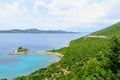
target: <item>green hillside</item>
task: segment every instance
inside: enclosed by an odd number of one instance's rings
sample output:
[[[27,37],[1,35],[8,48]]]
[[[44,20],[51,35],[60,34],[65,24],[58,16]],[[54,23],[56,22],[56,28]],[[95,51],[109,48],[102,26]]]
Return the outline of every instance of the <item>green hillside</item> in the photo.
[[[96,35],[100,35],[113,36],[117,36],[115,35],[119,36],[120,34],[120,22],[117,23],[109,27],[99,31],[92,33]]]
[[[118,38],[117,37],[107,38],[109,37],[104,38],[98,37],[92,37],[87,36],[71,41],[69,47],[65,47],[58,50],[51,50],[51,52],[56,52],[60,53],[64,55],[59,62],[57,62],[51,65],[46,68],[41,69],[34,72],[27,76],[26,76],[19,77],[13,80],[116,80],[120,79],[120,42]],[[95,35],[103,35],[110,36],[114,35],[119,36],[120,34],[120,23],[117,23],[103,30],[93,33]]]

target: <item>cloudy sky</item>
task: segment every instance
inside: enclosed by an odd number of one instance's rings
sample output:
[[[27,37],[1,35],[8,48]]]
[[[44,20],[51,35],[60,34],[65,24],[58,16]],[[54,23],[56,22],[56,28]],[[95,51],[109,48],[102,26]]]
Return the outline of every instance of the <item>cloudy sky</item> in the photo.
[[[120,0],[0,0],[0,30],[9,29],[26,29],[35,28],[45,30],[50,30],[48,29],[57,30],[76,31],[93,31],[101,29],[107,26],[120,21]]]

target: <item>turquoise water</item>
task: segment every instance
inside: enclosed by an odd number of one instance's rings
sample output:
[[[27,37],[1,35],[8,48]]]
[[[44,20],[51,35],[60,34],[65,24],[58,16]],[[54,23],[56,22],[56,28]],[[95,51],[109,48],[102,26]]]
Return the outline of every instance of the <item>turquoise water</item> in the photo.
[[[30,73],[41,68],[47,67],[49,65],[59,59],[60,58],[54,55],[45,54],[43,51],[51,49],[55,49],[66,46],[68,43],[68,42],[72,40],[80,37],[81,36],[86,35],[84,34],[0,34],[0,78],[8,78],[8,80],[12,80],[11,79],[19,76],[31,74]],[[22,46],[27,48],[33,51],[27,54],[17,55],[8,55],[11,51],[19,47],[20,46]]]

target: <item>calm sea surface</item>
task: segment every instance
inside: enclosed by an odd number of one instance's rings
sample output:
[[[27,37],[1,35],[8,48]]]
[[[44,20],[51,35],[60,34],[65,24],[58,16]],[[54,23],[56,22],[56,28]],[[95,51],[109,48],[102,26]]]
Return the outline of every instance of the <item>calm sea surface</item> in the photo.
[[[45,54],[43,51],[45,50],[54,49],[58,49],[58,48],[66,46],[69,42],[70,41],[74,39],[78,38],[86,34],[0,34],[0,78],[8,78],[8,80],[12,80],[11,79],[19,76],[31,74],[30,73],[41,68],[47,67],[49,65],[59,59],[60,58],[54,55]],[[29,54],[15,55],[11,55],[13,56],[8,55],[11,51],[16,49],[20,46],[30,49],[33,52],[27,53]]]

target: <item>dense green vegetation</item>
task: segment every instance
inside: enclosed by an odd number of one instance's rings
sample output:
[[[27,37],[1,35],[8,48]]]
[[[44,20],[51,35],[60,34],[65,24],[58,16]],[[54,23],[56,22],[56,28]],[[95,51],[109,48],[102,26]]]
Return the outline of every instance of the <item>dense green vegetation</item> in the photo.
[[[94,33],[91,35],[105,35],[108,37],[106,38],[102,38],[90,37],[88,38],[84,37],[71,41],[69,47],[65,47],[58,50],[52,50],[52,52],[58,52],[64,55],[59,62],[57,62],[45,68],[38,70],[27,76],[26,76],[19,77],[13,80],[119,80],[120,78],[120,41],[118,35],[119,37],[120,33],[120,23],[118,23],[105,29]],[[109,36],[113,36],[112,38]],[[115,36],[117,36],[117,37],[113,37]]]
[[[1,80],[8,80],[6,79],[0,79]]]
[[[20,47],[18,47],[17,51],[20,52],[25,52],[30,51],[26,48]]]

